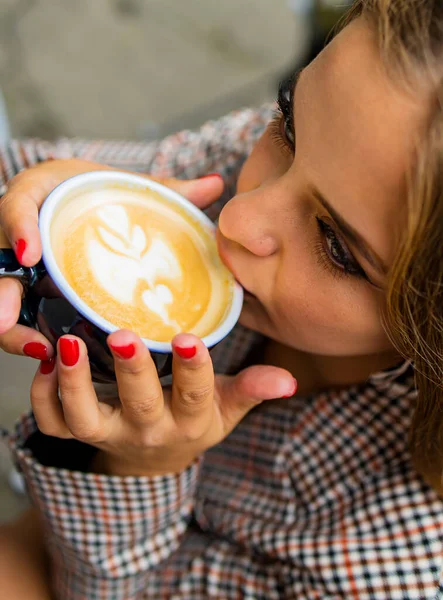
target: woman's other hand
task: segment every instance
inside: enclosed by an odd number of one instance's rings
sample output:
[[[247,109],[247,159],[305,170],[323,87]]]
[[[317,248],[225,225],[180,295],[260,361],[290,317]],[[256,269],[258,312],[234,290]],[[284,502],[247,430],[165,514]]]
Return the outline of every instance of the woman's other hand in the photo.
[[[265,400],[292,396],[296,390],[296,383],[289,372],[273,366],[253,366],[234,376],[214,376],[213,366],[208,350],[199,338],[190,334],[180,334],[173,339],[173,384],[171,389],[162,389],[152,357],[140,338],[130,331],[120,330],[108,336],[108,346],[113,352],[119,397],[105,402],[98,399],[92,383],[86,347],[81,340],[72,336],[65,336],[59,340],[57,361],[44,362],[35,377],[31,391],[32,408],[40,430],[47,435],[63,438],[74,438],[100,449],[93,470],[107,474],[147,476],[181,472],[206,450],[223,440],[243,417],[255,406]]]

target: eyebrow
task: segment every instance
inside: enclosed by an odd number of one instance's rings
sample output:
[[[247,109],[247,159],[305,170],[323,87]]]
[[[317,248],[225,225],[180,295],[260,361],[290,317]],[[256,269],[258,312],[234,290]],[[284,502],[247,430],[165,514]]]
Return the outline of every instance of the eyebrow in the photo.
[[[355,229],[344,220],[318,190],[314,190],[314,195],[316,198],[330,214],[343,234],[355,247],[364,258],[381,274],[385,276],[387,274],[388,268],[378,255]]]

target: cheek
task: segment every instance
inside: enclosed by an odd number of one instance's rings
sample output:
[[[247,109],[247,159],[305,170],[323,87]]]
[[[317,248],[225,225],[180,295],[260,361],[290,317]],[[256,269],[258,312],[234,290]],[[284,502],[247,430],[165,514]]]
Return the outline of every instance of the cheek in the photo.
[[[292,156],[284,156],[281,151],[272,140],[270,133],[270,127],[268,127],[259,140],[243,166],[237,184],[237,193],[242,193],[250,191],[258,187],[268,180],[279,177],[285,173],[291,165],[293,161]]]
[[[311,264],[311,260],[301,260],[307,252],[299,250],[297,272],[289,264],[276,280],[272,313],[272,319],[282,336],[281,341],[305,351],[319,354],[336,355],[365,354],[384,350],[390,347],[382,326],[380,316],[384,302],[382,296],[361,282],[333,278],[330,274],[318,272],[318,265]]]

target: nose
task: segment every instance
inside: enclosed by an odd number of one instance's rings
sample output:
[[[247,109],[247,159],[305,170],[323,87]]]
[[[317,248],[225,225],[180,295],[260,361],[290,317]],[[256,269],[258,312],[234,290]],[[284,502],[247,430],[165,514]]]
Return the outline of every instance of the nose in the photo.
[[[268,257],[277,252],[279,248],[279,239],[277,233],[276,207],[272,197],[275,193],[270,186],[261,188],[237,195],[226,204],[220,214],[219,221],[219,229],[223,236],[240,245],[253,254],[259,257]]]

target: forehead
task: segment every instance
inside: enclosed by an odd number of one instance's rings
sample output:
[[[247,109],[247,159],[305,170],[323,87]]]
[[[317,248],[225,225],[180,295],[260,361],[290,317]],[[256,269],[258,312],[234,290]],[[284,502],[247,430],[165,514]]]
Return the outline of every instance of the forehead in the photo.
[[[383,65],[376,42],[375,33],[365,19],[359,18],[344,29],[303,73],[296,94],[296,112],[302,113],[297,121],[297,139],[306,146],[299,154],[306,159],[316,184],[322,193],[350,224],[360,231],[382,258],[389,262],[393,252],[392,236],[387,235],[405,207],[405,177],[407,168],[411,165],[414,144],[424,127],[427,113],[424,98],[409,94],[389,77]]]

